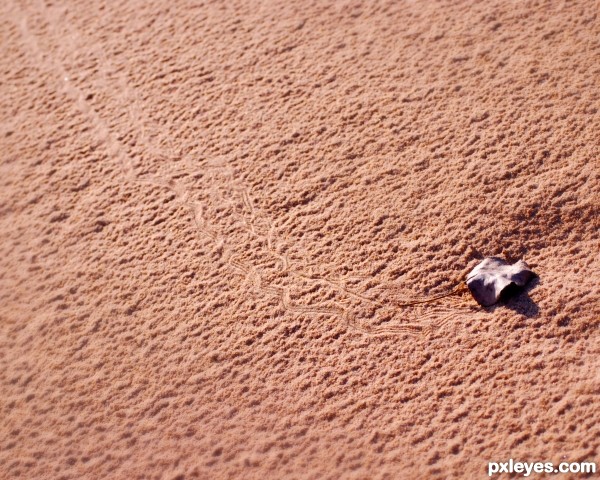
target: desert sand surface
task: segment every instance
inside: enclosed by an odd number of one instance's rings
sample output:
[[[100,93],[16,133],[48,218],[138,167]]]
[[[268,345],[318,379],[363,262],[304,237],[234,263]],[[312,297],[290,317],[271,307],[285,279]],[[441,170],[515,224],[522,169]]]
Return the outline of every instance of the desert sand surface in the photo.
[[[600,461],[600,345],[598,329],[600,316],[600,4],[588,1],[484,2],[162,1],[10,0],[0,2],[0,478],[55,479],[401,479],[486,478],[489,461]],[[464,291],[428,304],[406,305],[405,301],[449,293],[486,256],[525,261],[539,276],[519,296],[484,310]]]

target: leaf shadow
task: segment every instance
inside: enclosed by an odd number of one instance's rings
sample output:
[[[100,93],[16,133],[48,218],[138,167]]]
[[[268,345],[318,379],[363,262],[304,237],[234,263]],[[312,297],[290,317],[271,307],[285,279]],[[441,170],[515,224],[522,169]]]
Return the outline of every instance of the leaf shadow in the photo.
[[[492,306],[485,308],[489,312],[493,312],[498,308],[504,307],[512,310],[528,318],[534,318],[538,316],[540,311],[538,306],[529,295],[529,292],[539,285],[541,282],[539,276],[536,276],[531,279],[525,287],[519,287],[513,284],[510,285],[503,290],[499,302]]]

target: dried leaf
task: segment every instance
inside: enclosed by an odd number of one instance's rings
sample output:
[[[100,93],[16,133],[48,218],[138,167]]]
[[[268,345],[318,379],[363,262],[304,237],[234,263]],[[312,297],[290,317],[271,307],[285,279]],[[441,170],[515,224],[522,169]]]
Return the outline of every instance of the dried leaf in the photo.
[[[478,303],[483,306],[490,306],[498,302],[502,294],[510,286],[523,288],[536,275],[528,266],[525,262],[521,260],[511,265],[502,259],[495,257],[487,257],[467,275],[466,283],[473,296]]]

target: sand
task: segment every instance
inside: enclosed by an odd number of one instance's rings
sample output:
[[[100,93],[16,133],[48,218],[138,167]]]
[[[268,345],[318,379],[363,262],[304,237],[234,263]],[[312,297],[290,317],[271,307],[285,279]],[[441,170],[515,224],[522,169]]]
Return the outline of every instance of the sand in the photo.
[[[485,478],[489,461],[599,461],[600,177],[600,23],[598,2],[301,2],[83,1],[9,0],[0,4],[0,456],[0,478],[400,479]],[[525,292],[503,304],[483,310],[467,295],[455,295],[430,304],[402,306],[404,300],[449,292],[484,256],[525,260],[540,277]]]

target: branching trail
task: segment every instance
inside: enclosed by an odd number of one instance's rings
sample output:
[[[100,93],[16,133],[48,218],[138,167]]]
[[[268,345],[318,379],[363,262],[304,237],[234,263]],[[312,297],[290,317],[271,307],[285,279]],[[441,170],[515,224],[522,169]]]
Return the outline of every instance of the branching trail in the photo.
[[[13,1],[12,5],[17,15],[20,32],[26,45],[36,57],[43,68],[54,73],[63,90],[89,122],[98,140],[106,145],[107,153],[118,160],[124,181],[153,186],[171,191],[176,201],[187,209],[199,236],[208,239],[216,246],[227,266],[234,272],[243,276],[257,293],[274,297],[286,311],[298,314],[317,315],[334,315],[344,320],[349,328],[366,335],[376,336],[389,335],[430,335],[434,329],[446,328],[449,323],[472,311],[463,301],[447,306],[437,306],[430,311],[420,313],[415,323],[373,326],[360,321],[349,302],[334,301],[333,305],[298,305],[292,302],[290,288],[266,281],[257,266],[243,262],[225,234],[207,221],[205,204],[194,198],[193,192],[180,179],[201,177],[210,169],[225,181],[225,190],[233,193],[240,198],[221,198],[212,185],[207,185],[211,197],[222,204],[241,202],[242,211],[233,210],[249,233],[260,241],[266,252],[278,261],[278,274],[306,282],[326,285],[343,297],[381,310],[393,306],[396,312],[413,316],[412,307],[429,304],[434,305],[440,300],[453,296],[458,298],[465,288],[463,282],[446,294],[424,299],[400,299],[391,295],[385,302],[348,287],[346,282],[363,279],[374,280],[371,276],[352,276],[336,279],[308,273],[294,266],[284,249],[285,243],[277,239],[277,224],[258,211],[247,187],[235,175],[234,170],[226,161],[206,162],[199,169],[190,158],[183,158],[186,168],[169,175],[158,175],[141,172],[136,169],[134,160],[115,132],[88,100],[86,93],[71,80],[70,72],[59,60],[41,47],[38,38],[31,30],[26,16]],[[157,158],[174,158],[175,152],[152,140],[153,135],[148,135],[142,103],[122,72],[111,63],[104,53],[95,50],[94,55],[100,68],[100,74],[114,85],[125,108],[138,143],[143,146],[144,151]],[[79,38],[79,33],[69,25],[65,27],[71,38]],[[44,18],[52,18],[42,3],[38,1],[38,8],[45,13]],[[57,31],[57,26],[50,23],[49,31]],[[382,290],[384,286],[378,285],[374,290]],[[305,258],[309,258],[309,254],[303,251]],[[167,139],[161,143],[170,145]]]
[[[396,312],[400,312],[416,319],[418,323],[409,323],[386,327],[374,327],[364,326],[356,319],[356,315],[347,307],[343,307],[338,303],[340,314],[351,328],[370,335],[410,334],[419,335],[429,335],[435,330],[442,329],[452,322],[458,323],[463,315],[475,313],[474,306],[467,294],[466,284],[462,281],[458,282],[456,286],[446,293],[431,297],[411,298],[402,298],[388,293],[399,287],[393,285],[390,289],[380,283],[374,290],[387,290],[388,296],[385,302],[371,297],[347,287],[344,282],[352,280],[373,280],[372,276],[352,276],[336,280],[326,277],[308,273],[291,265],[287,255],[275,248],[275,223],[258,213],[253,201],[246,189],[241,189],[241,195],[250,220],[245,223],[250,224],[249,231],[263,242],[270,254],[279,260],[281,267],[281,271],[304,280],[328,285],[347,297],[378,308],[387,308],[391,306],[396,307]],[[260,229],[256,228],[255,223],[261,216],[268,227],[267,232],[261,239]],[[417,315],[410,311],[419,306],[432,306],[431,312],[421,312]],[[446,305],[439,305],[438,302],[444,299],[452,300]]]

